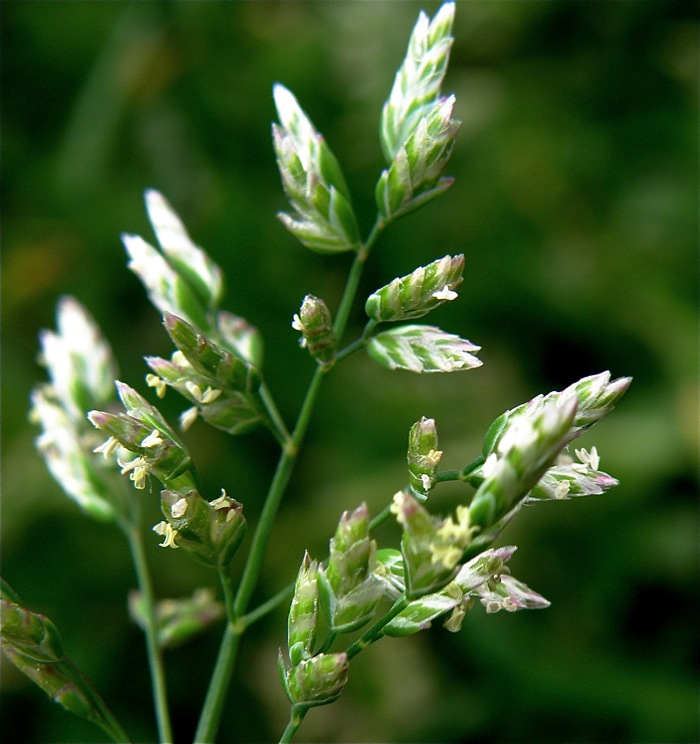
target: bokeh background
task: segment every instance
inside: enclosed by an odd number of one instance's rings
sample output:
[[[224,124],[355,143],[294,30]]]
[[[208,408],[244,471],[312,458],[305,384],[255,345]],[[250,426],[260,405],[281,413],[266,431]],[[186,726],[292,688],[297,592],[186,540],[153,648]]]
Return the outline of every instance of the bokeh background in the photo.
[[[357,354],[330,375],[276,528],[258,600],[291,581],[305,547],[322,558],[340,512],[366,500],[376,512],[405,481],[405,441],[409,426],[423,414],[437,419],[446,467],[460,467],[474,457],[488,423],[505,409],[602,369],[635,381],[614,414],[581,442],[602,453],[602,466],[622,483],[605,496],[529,508],[501,538],[519,546],[512,572],[553,601],[547,611],[489,616],[476,608],[456,636],[439,627],[405,640],[385,640],[353,661],[350,683],[340,703],[311,712],[299,733],[300,742],[689,742],[698,740],[698,348],[697,5],[673,0],[616,2],[475,2],[458,2],[453,56],[444,91],[455,91],[462,128],[449,169],[457,181],[442,199],[397,223],[380,239],[362,283],[364,294],[448,252],[466,253],[466,278],[459,298],[430,319],[482,345],[483,368],[463,374],[424,377],[385,371]],[[285,207],[270,143],[271,85],[278,80],[293,90],[344,166],[365,232],[373,221],[373,186],[383,165],[376,131],[380,111],[421,5],[413,2],[10,2],[2,4],[2,572],[30,607],[54,619],[74,660],[86,671],[137,742],[155,740],[142,635],[128,620],[125,595],[135,584],[126,545],[116,530],[89,521],[64,497],[35,452],[27,412],[30,387],[44,376],[36,361],[38,330],[53,326],[56,298],[70,293],[89,307],[116,349],[121,377],[145,393],[143,355],[170,353],[166,335],[125,260],[118,236],[125,230],[151,238],[141,196],[147,186],[162,190],[229,278],[225,306],[259,326],[266,340],[266,377],[290,423],[312,370],[289,322],[307,291],[337,303],[350,258],[317,256],[299,246],[273,216]],[[286,637],[283,608],[249,632],[222,725],[222,742],[277,741],[289,710],[278,683],[275,656]],[[255,523],[277,449],[264,432],[234,441],[197,423],[186,438],[214,494],[223,484]],[[2,728],[14,742],[95,742],[101,733],[58,709],[8,664],[2,664]],[[190,741],[222,629],[169,652],[170,693],[178,743]],[[150,547],[159,597],[182,596],[215,579],[177,552],[158,550],[155,535]],[[467,491],[445,489],[435,508],[451,509]],[[173,417],[182,407],[172,394],[163,406]],[[376,537],[390,545],[396,531],[383,527]],[[359,302],[350,329],[364,325]],[[160,519],[153,497],[148,518]]]

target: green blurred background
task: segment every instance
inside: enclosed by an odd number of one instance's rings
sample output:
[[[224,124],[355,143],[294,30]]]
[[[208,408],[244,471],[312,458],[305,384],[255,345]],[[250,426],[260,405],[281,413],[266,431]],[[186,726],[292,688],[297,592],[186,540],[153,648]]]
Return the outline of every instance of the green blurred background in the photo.
[[[422,415],[436,418],[448,469],[472,460],[488,423],[506,408],[601,370],[635,378],[615,413],[581,443],[599,446],[603,467],[622,482],[608,495],[527,509],[501,539],[519,545],[511,570],[554,603],[547,611],[489,616],[475,609],[457,636],[438,628],[401,641],[387,639],[353,661],[350,683],[340,703],[311,712],[298,735],[301,742],[689,742],[698,740],[697,225],[697,5],[690,2],[458,2],[453,56],[444,91],[455,91],[462,127],[448,172],[457,180],[445,196],[386,231],[362,281],[364,294],[448,252],[466,253],[466,278],[458,301],[437,311],[430,320],[483,346],[483,367],[470,373],[424,377],[387,372],[357,354],[330,375],[274,534],[258,600],[291,581],[305,547],[322,558],[340,512],[366,500],[376,512],[405,481],[404,449],[408,427]],[[121,377],[145,393],[143,355],[170,353],[167,337],[125,261],[118,235],[124,230],[151,238],[141,197],[145,187],[159,188],[171,200],[194,236],[226,270],[228,289],[225,305],[262,329],[266,342],[265,374],[289,422],[295,415],[312,368],[289,324],[305,292],[317,293],[336,305],[350,258],[317,256],[300,247],[273,216],[285,207],[269,139],[274,81],[293,90],[344,166],[366,232],[373,219],[373,187],[382,166],[377,121],[421,4],[411,2],[298,2],[2,3],[3,270],[2,275],[2,571],[29,606],[56,621],[71,657],[87,672],[137,742],[155,739],[142,635],[127,619],[126,594],[135,584],[126,545],[115,531],[87,520],[62,494],[35,453],[27,413],[30,387],[44,375],[36,363],[38,330],[53,326],[56,298],[72,293],[91,310],[116,349]],[[222,741],[265,742],[278,738],[289,710],[277,680],[275,653],[285,640],[285,611],[279,610],[247,635],[222,729]],[[233,441],[197,423],[186,438],[214,494],[223,484],[254,522],[278,451],[265,432]],[[2,728],[15,742],[95,742],[99,731],[59,710],[13,668],[2,665]],[[172,707],[178,743],[191,740],[221,629],[168,654]],[[159,597],[181,596],[214,579],[179,553],[158,550],[155,536],[150,546]],[[465,492],[445,489],[435,508],[450,509]],[[172,394],[163,405],[174,416],[182,407]],[[376,537],[390,545],[396,531],[384,527]],[[359,302],[351,331],[364,324]],[[159,521],[154,498],[148,517]]]

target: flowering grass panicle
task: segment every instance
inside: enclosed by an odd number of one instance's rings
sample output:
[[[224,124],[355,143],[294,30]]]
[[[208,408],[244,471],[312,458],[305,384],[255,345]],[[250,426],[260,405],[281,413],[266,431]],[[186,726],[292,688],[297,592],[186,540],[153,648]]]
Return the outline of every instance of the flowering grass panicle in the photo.
[[[50,378],[32,392],[32,421],[41,428],[36,444],[54,478],[86,514],[115,523],[130,548],[139,586],[129,599],[130,616],[144,630],[159,741],[173,741],[165,650],[216,628],[217,619],[225,619],[218,652],[193,740],[202,744],[216,740],[225,709],[235,721],[240,703],[230,692],[243,637],[263,618],[288,602],[286,642],[281,628],[277,672],[289,704],[289,722],[279,741],[291,742],[310,709],[335,702],[353,682],[353,658],[387,636],[398,638],[429,630],[439,618],[447,632],[459,632],[470,614],[547,608],[549,602],[510,573],[509,562],[517,548],[493,544],[523,505],[603,494],[618,483],[601,469],[597,447],[569,449],[572,441],[607,417],[631,383],[627,377],[612,380],[609,371],[587,376],[561,391],[541,395],[498,416],[484,436],[482,450],[458,469],[446,470],[434,419],[423,415],[408,431],[405,481],[378,495],[386,505],[372,516],[367,500],[343,510],[326,554],[303,553],[298,569],[283,577],[288,586],[266,598],[260,579],[279,512],[326,377],[352,355],[366,353],[384,380],[406,371],[417,375],[465,372],[482,367],[477,344],[434,325],[417,322],[446,303],[457,302],[467,263],[462,252],[431,259],[427,246],[425,263],[361,298],[362,274],[384,231],[400,218],[442,195],[453,181],[445,175],[458,128],[455,96],[441,94],[451,49],[455,4],[447,1],[431,19],[421,11],[380,116],[380,140],[386,163],[373,188],[377,208],[372,228],[363,236],[339,160],[290,90],[276,82],[272,92],[278,120],[272,127],[273,148],[289,210],[278,215],[283,225],[304,246],[328,257],[347,252],[352,260],[341,296],[324,300],[300,286],[301,307],[289,309],[280,326],[300,333],[300,360],[314,368],[293,425],[288,424],[265,377],[262,334],[236,312],[221,308],[225,280],[221,268],[192,238],[164,195],[150,188],[145,194],[146,210],[159,247],[134,234],[122,236],[129,263],[161,317],[173,350],[166,356],[146,356],[145,394],[117,378],[110,348],[85,309],[71,297],[59,301],[56,330],[41,333],[42,361]],[[65,654],[54,623],[25,607],[13,590],[2,584],[2,644],[6,657],[66,709],[96,724],[115,742],[129,738],[98,694]],[[260,427],[279,454],[263,503],[254,503],[249,527],[242,504],[218,487],[213,496],[188,447],[196,420],[236,437]],[[185,598],[156,599],[167,566],[190,558],[210,568],[211,583]],[[175,426],[151,398],[162,400],[170,389],[185,402]],[[376,528],[394,516],[401,534],[393,542]],[[159,575],[151,576],[149,547],[163,546]],[[163,519],[154,525],[143,517],[147,503],[159,504]],[[358,332],[350,321],[358,303],[365,307],[364,327]],[[445,509],[442,485],[452,481],[455,503]],[[288,555],[285,566],[297,566],[300,555]]]

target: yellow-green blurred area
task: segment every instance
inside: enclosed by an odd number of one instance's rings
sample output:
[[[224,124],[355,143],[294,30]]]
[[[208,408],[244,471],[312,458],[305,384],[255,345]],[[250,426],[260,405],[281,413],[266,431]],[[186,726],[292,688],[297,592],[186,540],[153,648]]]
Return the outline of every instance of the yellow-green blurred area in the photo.
[[[255,605],[293,580],[305,548],[322,559],[340,513],[366,500],[375,514],[404,483],[407,430],[421,415],[436,418],[445,468],[460,468],[477,455],[487,425],[505,409],[605,369],[635,378],[615,412],[580,443],[599,448],[603,468],[622,483],[603,496],[527,508],[501,537],[501,544],[518,544],[511,572],[553,602],[545,611],[490,615],[475,607],[456,636],[436,626],[410,639],[385,639],[353,660],[348,687],[340,702],[310,712],[297,736],[307,742],[630,743],[698,741],[698,515],[697,492],[698,301],[697,5],[669,0],[617,2],[500,1],[458,2],[453,55],[444,90],[457,94],[456,115],[463,122],[448,171],[457,181],[439,200],[388,228],[369,260],[361,296],[447,253],[466,253],[466,271],[459,298],[426,320],[482,346],[483,368],[441,376],[389,372],[357,353],[331,371],[275,529]],[[2,573],[29,606],[56,622],[70,656],[89,676],[136,742],[156,739],[143,635],[127,618],[127,592],[136,585],[125,541],[115,529],[86,519],[52,481],[34,448],[35,429],[26,421],[30,388],[45,375],[36,362],[38,330],[53,327],[56,300],[70,293],[91,310],[116,350],[121,378],[146,395],[144,355],[169,355],[169,341],[135,276],[127,270],[119,233],[137,233],[152,241],[141,195],[148,186],[162,191],[228,277],[225,307],[260,327],[266,342],[264,374],[290,426],[314,368],[290,323],[307,291],[336,306],[351,259],[314,255],[294,241],[274,215],[285,206],[270,141],[273,82],[290,87],[343,165],[365,235],[374,220],[373,189],[383,165],[377,132],[379,115],[421,5],[413,2],[299,2],[10,2],[2,4]],[[221,742],[276,741],[289,715],[276,670],[277,648],[286,644],[286,610],[281,607],[246,634],[223,720]],[[279,451],[266,431],[233,440],[198,422],[185,436],[212,497],[224,486],[255,523]],[[96,742],[101,732],[63,712],[6,663],[2,670],[2,729],[9,740],[20,742]],[[166,654],[177,743],[191,741],[222,629]],[[158,597],[178,597],[217,580],[180,551],[160,549],[153,534],[148,545]],[[435,490],[430,507],[444,513],[472,493],[466,486]],[[140,491],[151,524],[161,520],[156,495]],[[397,531],[387,525],[375,534],[383,547],[397,546]],[[356,303],[347,342],[364,326],[362,301]],[[185,404],[170,392],[162,408],[174,420]]]

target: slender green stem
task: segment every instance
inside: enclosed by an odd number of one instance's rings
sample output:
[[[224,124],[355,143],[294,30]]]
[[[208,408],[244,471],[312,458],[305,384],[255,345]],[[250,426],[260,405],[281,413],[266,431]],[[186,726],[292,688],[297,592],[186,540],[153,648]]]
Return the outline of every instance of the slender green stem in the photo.
[[[287,446],[291,436],[282,417],[271,393],[267,385],[263,382],[258,392],[261,401],[269,418],[272,431],[283,448]]]
[[[375,244],[388,223],[387,223],[378,215],[361,252],[364,252],[366,258]]]
[[[232,608],[229,613],[230,620],[227,626],[200,718],[195,740],[199,744],[213,741],[219,726],[224,701],[233,671],[237,650],[244,627],[236,620],[244,614],[257,582],[275,517],[285,489],[289,481],[300,443],[307,428],[324,373],[319,365],[315,372],[305,398],[290,444],[281,454],[253,539],[238,589],[232,601]]]
[[[152,584],[148,568],[139,521],[138,507],[134,506],[135,517],[132,524],[124,527],[131,553],[143,602],[146,627],[145,632],[148,656],[152,682],[152,686],[159,737],[161,744],[170,744],[173,740],[172,729],[168,707],[164,668],[161,650],[158,645],[155,606]]]
[[[346,327],[350,312],[359,284],[361,276],[367,256],[366,250],[361,250],[356,255],[350,270],[344,292],[338,307],[333,325],[333,330],[337,339],[341,339]]]
[[[334,364],[342,361],[351,355],[362,349],[366,346],[367,342],[364,338],[359,338],[336,353],[334,359]]]
[[[277,512],[289,481],[299,450],[308,427],[323,379],[329,368],[318,364],[309,385],[292,434],[283,443],[283,447],[253,538],[233,604],[215,668],[206,697],[196,734],[197,744],[204,744],[213,740],[218,729],[224,701],[232,674],[240,638],[248,623],[241,623],[258,581],[264,557]],[[381,221],[377,220],[366,243],[359,248],[349,273],[345,289],[336,314],[333,329],[339,339],[343,335],[357,291],[366,259],[383,228]],[[273,399],[266,393],[268,405]],[[276,428],[281,430],[281,417]]]
[[[342,361],[351,355],[361,350],[366,347],[370,340],[373,332],[378,323],[377,321],[370,319],[365,326],[365,327],[361,336],[336,353],[333,362],[337,363]]]
[[[228,619],[229,623],[234,624],[236,619],[233,614],[233,590],[229,571],[225,568],[221,567],[218,569],[220,581],[222,586],[223,596],[227,619]]]
[[[257,402],[261,404],[268,419],[267,423],[270,429],[282,447],[285,447],[290,435],[272,395],[264,380],[263,380],[257,392]],[[222,334],[218,329],[214,314],[210,318],[210,324],[207,330],[211,338],[218,343],[231,350],[227,341],[222,338]]]
[[[213,741],[217,732],[227,691],[231,680],[242,632],[242,628],[228,621],[226,627],[213,673],[210,682],[194,740],[198,744],[206,744]]]
[[[480,455],[473,460],[462,469],[459,476],[462,479],[466,480],[471,473],[478,469],[482,465],[484,464],[485,460],[484,456]]]
[[[317,654],[320,654],[329,652],[337,636],[337,632],[333,631],[329,631],[327,634],[322,647],[318,649]]]
[[[293,581],[275,595],[253,610],[237,619],[239,624],[246,628],[254,623],[278,607],[283,602],[291,598],[294,592],[295,583]]]
[[[366,324],[362,334],[361,338],[364,343],[368,342],[372,334],[379,323],[379,322],[371,318]]]
[[[269,538],[281,500],[291,475],[301,443],[310,421],[311,415],[325,372],[323,367],[317,366],[301,409],[291,440],[291,446],[282,452],[255,532],[250,550],[234,603],[234,613],[238,617],[244,614],[258,579]]]
[[[264,555],[280,502],[289,480],[297,455],[310,421],[323,378],[328,368],[318,365],[311,381],[297,419],[297,423],[291,436],[290,443],[281,454],[255,533],[242,578],[237,593],[234,606],[235,615],[239,617],[244,614],[258,579]],[[372,246],[380,234],[382,224],[377,221],[366,244],[359,249],[349,273],[345,289],[338,308],[333,328],[337,338],[342,337],[355,298],[366,259]]]
[[[404,594],[398,598],[389,611],[378,621],[373,625],[355,642],[346,650],[348,661],[383,636],[383,629],[390,621],[406,608],[408,601]]]
[[[439,472],[436,477],[436,483],[446,482],[450,481],[461,480],[462,478],[462,470],[448,470]]]
[[[350,270],[344,292],[337,310],[333,326],[333,330],[337,339],[341,339],[345,330],[350,312],[358,289],[365,263],[383,228],[383,224],[378,217],[365,244],[359,248],[352,266]]]
[[[268,541],[283,494],[289,480],[299,447],[309,423],[312,411],[324,374],[323,367],[317,366],[302,406],[290,444],[282,452],[256,529],[240,583],[234,599],[229,622],[226,629],[214,672],[211,680],[198,726],[195,740],[200,744],[213,741],[218,729],[224,701],[235,663],[236,653],[244,627],[237,621],[244,613],[257,583]]]
[[[369,531],[373,530],[380,525],[390,517],[391,513],[391,505],[388,505],[371,520],[369,526]]]
[[[288,724],[280,739],[280,744],[288,744],[292,739],[304,718],[309,708],[300,708],[296,706],[291,707],[290,719]]]

